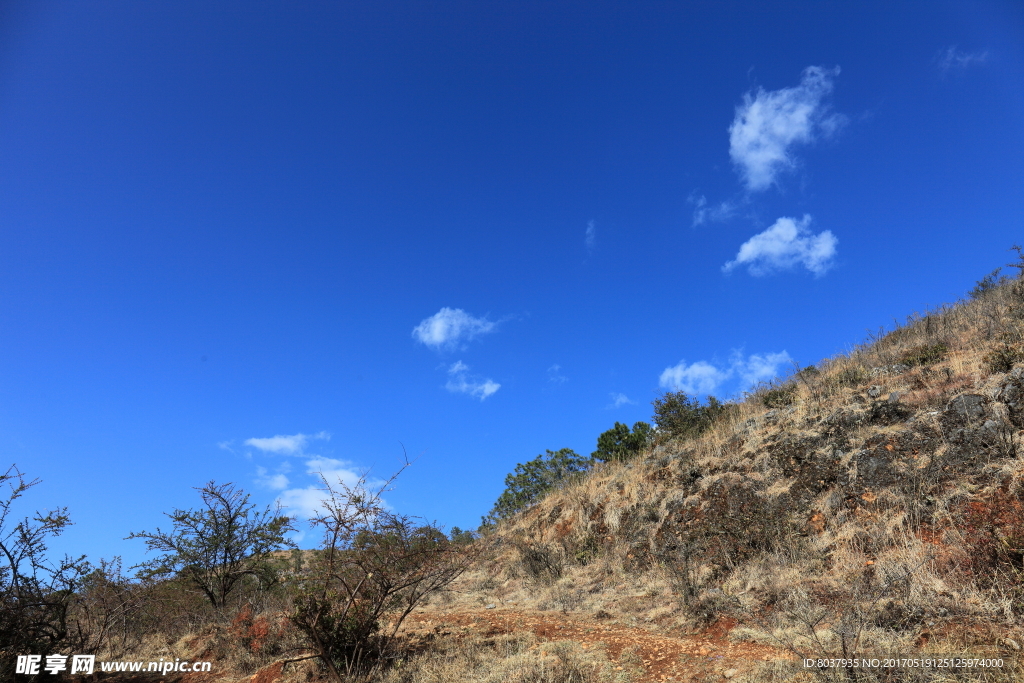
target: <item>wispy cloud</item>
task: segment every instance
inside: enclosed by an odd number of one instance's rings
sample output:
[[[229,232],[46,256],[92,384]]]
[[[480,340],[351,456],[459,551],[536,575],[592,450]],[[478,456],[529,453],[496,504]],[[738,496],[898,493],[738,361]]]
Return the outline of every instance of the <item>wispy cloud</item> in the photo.
[[[593,251],[596,245],[596,224],[594,220],[588,221],[585,233],[585,243],[588,253]]]
[[[561,366],[557,364],[552,364],[547,370],[548,382],[554,384],[562,384],[568,381],[568,377],[564,376],[561,372],[562,370]]]
[[[610,395],[612,401],[607,408],[613,409],[621,407],[623,405],[635,405],[635,401],[631,400],[623,393],[612,392]]]
[[[692,226],[695,227],[710,222],[720,222],[728,219],[735,215],[739,207],[736,203],[727,200],[715,205],[709,205],[705,196],[701,196],[691,195],[687,200],[694,205]]]
[[[967,52],[958,50],[956,45],[948,47],[940,52],[936,59],[939,68],[943,73],[960,72],[966,70],[969,66],[984,64],[988,59],[989,55],[988,51]]]
[[[771,227],[742,244],[736,257],[723,266],[723,271],[727,273],[740,266],[746,266],[751,275],[760,276],[802,265],[816,275],[821,276],[831,267],[836,251],[837,239],[828,229],[814,236],[808,228],[812,219],[808,214],[801,219],[781,217]]]
[[[445,386],[448,391],[454,393],[464,393],[479,399],[483,401],[499,390],[501,385],[491,380],[469,375],[469,367],[461,361],[457,361],[448,368],[449,379]]]
[[[275,490],[282,490],[287,488],[290,482],[285,472],[289,468],[281,467],[277,473],[271,474],[265,467],[257,466],[257,484]]]
[[[323,511],[323,503],[326,493],[320,480],[320,474],[332,485],[340,482],[357,490],[364,475],[356,471],[350,462],[318,456],[306,461],[307,474],[317,476],[318,483],[301,488],[293,488],[282,491],[277,500],[292,515],[308,519],[315,516]],[[384,482],[373,480],[363,481],[364,488],[374,490],[380,487]]]
[[[824,101],[833,88],[833,78],[839,74],[839,66],[832,69],[814,66],[804,69],[799,86],[772,91],[758,89],[756,93],[746,93],[730,127],[730,157],[739,169],[748,190],[755,191],[765,190],[774,183],[779,173],[796,165],[789,148],[798,143],[807,144],[832,134],[846,121],[844,116],[831,113]]]
[[[271,437],[247,439],[244,443],[264,452],[291,455],[301,455],[310,440],[330,440],[330,434],[324,430],[316,434],[308,435],[300,433],[293,435],[279,435]]]
[[[461,342],[493,331],[497,324],[484,318],[474,317],[463,310],[443,307],[439,312],[423,320],[413,329],[412,334],[415,339],[423,344],[436,350],[451,350],[459,348]]]
[[[735,378],[739,379],[738,391],[745,391],[758,383],[779,376],[783,367],[793,361],[785,350],[777,353],[755,354],[746,357],[740,352],[733,352],[728,367],[722,368],[706,361],[699,361],[689,364],[684,361],[665,369],[660,375],[659,384],[664,390],[681,391],[694,395],[705,395],[717,392],[726,382]]]
[[[777,353],[753,354],[744,359],[741,354],[735,356],[733,366],[740,378],[742,386],[741,390],[745,390],[759,383],[778,377],[781,373],[783,367],[790,365],[794,362],[785,350]]]

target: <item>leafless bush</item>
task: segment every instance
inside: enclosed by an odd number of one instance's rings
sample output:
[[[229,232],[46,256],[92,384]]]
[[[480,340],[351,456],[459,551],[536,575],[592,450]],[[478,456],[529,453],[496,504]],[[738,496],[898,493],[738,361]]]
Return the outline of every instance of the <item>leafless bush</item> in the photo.
[[[323,547],[296,593],[292,622],[304,636],[312,655],[321,661],[334,681],[363,681],[380,672],[393,654],[394,639],[404,619],[425,596],[446,586],[465,570],[473,553],[472,545],[452,543],[434,526],[417,523],[415,519],[390,512],[380,497],[397,475],[375,490],[368,489],[365,477],[353,485],[324,480],[323,512],[311,521],[324,532]]]
[[[69,647],[81,652],[94,645],[83,625],[76,620],[73,611],[76,592],[90,568],[84,557],[77,558],[67,557],[52,563],[47,556],[47,540],[61,533],[71,522],[66,509],[62,508],[18,520],[14,519],[14,505],[25,493],[40,482],[26,479],[15,465],[0,474],[0,487],[8,489],[0,498],[0,653],[0,678],[11,680],[14,675],[14,654],[31,653],[47,655]]]
[[[562,576],[564,568],[564,558],[560,549],[550,544],[540,543],[520,542],[516,547],[522,569],[530,579],[544,583],[549,583],[556,580]]]
[[[138,618],[142,606],[143,596],[139,586],[122,573],[120,557],[110,561],[104,561],[84,577],[79,588],[72,610],[73,619],[86,640],[84,651],[104,651],[114,657],[122,655],[139,641]]]

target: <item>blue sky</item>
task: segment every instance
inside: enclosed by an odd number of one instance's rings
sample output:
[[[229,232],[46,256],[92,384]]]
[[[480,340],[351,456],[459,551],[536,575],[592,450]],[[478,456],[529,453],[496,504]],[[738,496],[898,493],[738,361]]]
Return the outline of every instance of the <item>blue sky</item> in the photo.
[[[0,10],[0,441],[5,461],[44,481],[25,502],[38,509],[66,505],[77,524],[52,545],[54,550],[139,561],[144,545],[122,537],[164,523],[163,512],[199,503],[193,488],[211,480],[242,485],[262,505],[281,499],[299,514],[316,504],[313,473],[387,475],[401,464],[403,447],[415,461],[386,498],[397,511],[475,529],[515,464],[566,446],[586,455],[612,423],[650,419],[650,402],[665,388],[734,397],[752,383],[841,352],[892,321],[962,296],[1024,237],[1024,9],[1019,3],[514,2],[230,3],[8,2]]]

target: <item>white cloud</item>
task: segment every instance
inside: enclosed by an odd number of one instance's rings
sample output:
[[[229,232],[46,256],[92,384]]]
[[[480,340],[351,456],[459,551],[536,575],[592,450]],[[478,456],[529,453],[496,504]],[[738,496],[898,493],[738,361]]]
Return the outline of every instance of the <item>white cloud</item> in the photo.
[[[730,157],[739,168],[748,189],[754,191],[767,189],[774,183],[778,173],[794,166],[795,162],[789,151],[792,144],[811,143],[820,136],[829,136],[846,120],[842,115],[831,114],[823,101],[833,88],[833,78],[839,74],[839,68],[808,67],[804,70],[799,86],[768,92],[759,88],[756,94],[746,93],[730,127]]]
[[[477,336],[493,331],[496,324],[483,318],[476,318],[461,309],[454,309],[443,307],[439,312],[423,320],[413,330],[412,334],[415,339],[423,344],[436,350],[450,350],[458,348],[461,340],[470,340]]]
[[[779,376],[781,367],[793,361],[786,351],[762,354],[753,354],[747,357],[737,351],[732,354],[728,368],[722,369],[706,361],[698,361],[688,365],[683,361],[676,365],[666,368],[660,375],[659,384],[664,390],[681,391],[694,395],[705,395],[713,393],[729,380],[737,376],[740,382],[739,390],[744,391],[758,383]]]
[[[555,384],[561,384],[569,380],[567,377],[561,374],[562,367],[557,364],[553,364],[547,369],[548,381]]]
[[[299,434],[291,435],[279,435],[271,437],[247,439],[244,443],[257,449],[266,452],[289,455],[300,455],[310,440],[330,440],[330,434],[325,431],[312,435]]]
[[[741,390],[746,390],[761,382],[769,380],[779,376],[782,367],[792,363],[792,359],[785,350],[777,353],[753,354],[744,360],[741,355],[734,360],[734,367],[740,377],[742,384]]]
[[[257,466],[257,483],[262,486],[276,490],[282,490],[287,488],[290,482],[288,478],[282,471],[275,474],[270,474],[266,468]]]
[[[808,215],[799,220],[782,216],[771,227],[742,244],[736,258],[723,266],[723,271],[728,273],[736,267],[746,265],[751,274],[757,276],[802,265],[819,277],[830,268],[836,252],[837,239],[828,229],[816,235],[807,230],[812,218]]]
[[[635,401],[628,398],[625,394],[613,392],[610,395],[612,399],[612,402],[608,408],[618,408],[624,405],[635,405]]]
[[[364,488],[372,491],[382,486],[383,482],[375,480],[363,481],[360,487],[363,476],[352,468],[352,463],[324,457],[315,457],[306,462],[308,474],[317,476],[319,483],[302,488],[294,488],[282,491],[277,501],[291,514],[308,519],[323,511],[323,501],[326,495],[323,485],[319,480],[320,473],[332,486],[340,482],[354,489]]]
[[[660,375],[659,384],[664,389],[676,391],[683,391],[690,394],[709,394],[716,390],[722,383],[730,377],[732,371],[723,371],[704,361],[699,361],[687,366],[684,360],[678,364],[665,369]]]
[[[720,222],[731,218],[736,212],[738,208],[736,203],[727,200],[715,206],[709,206],[706,197],[702,195],[699,198],[692,194],[688,201],[694,205],[693,219],[692,226],[695,227],[703,224],[707,222]]]
[[[592,252],[596,245],[596,224],[594,220],[590,220],[587,224],[585,235],[585,244],[588,252]]]
[[[482,401],[496,392],[501,385],[489,379],[483,379],[476,377],[471,377],[468,373],[469,367],[461,361],[457,361],[448,369],[449,379],[445,386],[448,391],[454,393],[464,393],[477,398]]]
[[[942,51],[937,58],[938,67],[945,73],[963,71],[972,65],[985,63],[988,59],[989,53],[986,51],[970,52],[964,52],[957,49],[957,46],[953,45]]]

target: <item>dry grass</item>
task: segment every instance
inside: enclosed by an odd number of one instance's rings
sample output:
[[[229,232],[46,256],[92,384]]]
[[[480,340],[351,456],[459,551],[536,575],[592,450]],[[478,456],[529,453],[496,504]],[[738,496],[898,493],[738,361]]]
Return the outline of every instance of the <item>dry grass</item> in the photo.
[[[628,683],[636,678],[636,668],[614,665],[600,648],[583,649],[578,643],[567,641],[539,641],[532,633],[520,633],[491,637],[473,636],[458,638],[452,637],[434,642],[428,650],[402,660],[381,679],[381,683]]]
[[[683,442],[663,440],[637,461],[599,465],[589,476],[558,491],[497,531],[501,538],[546,548],[563,573],[553,588],[522,571],[512,545],[505,546],[503,589],[531,607],[558,609],[567,602],[552,593],[560,586],[586,587],[574,609],[608,611],[624,618],[646,619],[668,626],[696,628],[724,615],[740,619],[746,637],[781,643],[801,651],[840,652],[845,647],[913,651],[925,646],[936,629],[951,630],[955,624],[989,624],[987,645],[1020,630],[1024,608],[1018,591],[983,588],[955,559],[970,554],[957,530],[957,509],[997,488],[1024,478],[1024,460],[1017,457],[1020,435],[1007,406],[992,400],[1006,373],[994,370],[994,351],[1024,344],[1021,295],[1014,281],[980,298],[911,317],[906,324],[789,378],[781,395],[775,386],[756,391],[706,433]],[[952,425],[948,403],[962,393],[983,395],[992,435],[977,443],[962,441],[979,430],[979,424]],[[771,401],[791,401],[788,406],[769,410],[760,399],[772,390]]]

